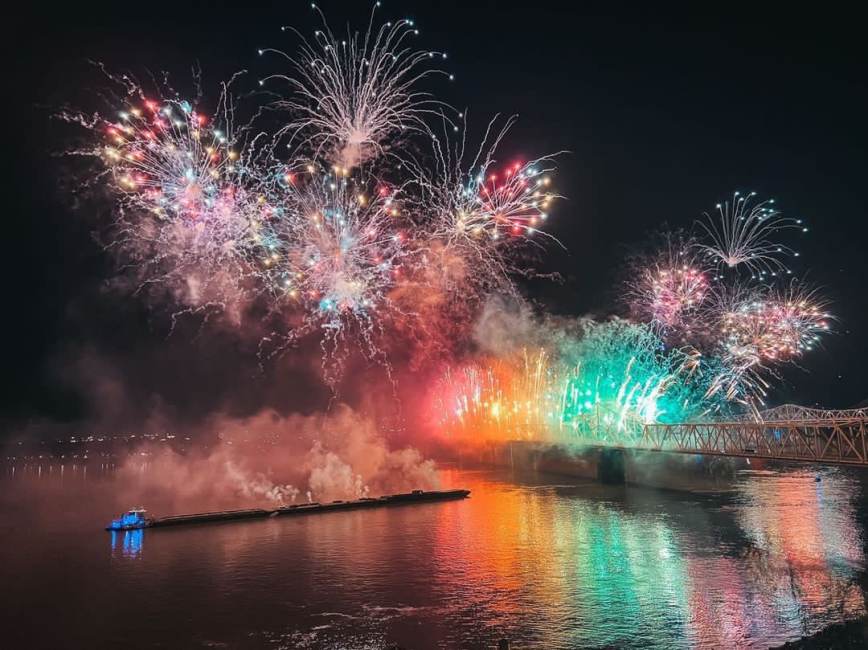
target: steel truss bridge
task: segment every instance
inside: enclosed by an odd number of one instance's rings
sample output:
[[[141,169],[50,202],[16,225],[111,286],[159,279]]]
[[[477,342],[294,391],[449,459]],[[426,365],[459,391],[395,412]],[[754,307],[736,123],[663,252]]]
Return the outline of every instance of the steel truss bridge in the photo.
[[[793,405],[786,405],[758,413],[751,419],[670,424],[644,424],[619,446],[654,451],[768,459],[863,466],[868,467],[868,409],[825,411]]]

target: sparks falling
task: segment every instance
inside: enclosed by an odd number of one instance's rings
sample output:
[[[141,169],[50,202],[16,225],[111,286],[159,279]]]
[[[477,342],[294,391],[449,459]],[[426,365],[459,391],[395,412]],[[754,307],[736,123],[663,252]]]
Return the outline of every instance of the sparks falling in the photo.
[[[512,287],[512,276],[529,274],[521,262],[528,248],[543,250],[546,242],[559,243],[548,231],[546,226],[553,204],[559,197],[552,189],[552,177],[555,171],[553,158],[545,157],[530,161],[514,161],[502,166],[497,164],[496,155],[499,146],[515,121],[512,117],[500,126],[496,117],[488,125],[476,153],[467,151],[466,134],[462,130],[460,141],[453,144],[435,139],[435,166],[433,171],[415,167],[414,181],[424,199],[426,237],[430,242],[446,251],[451,258],[462,260],[464,266],[474,270],[457,279],[465,286],[481,294],[493,291],[509,293]]]

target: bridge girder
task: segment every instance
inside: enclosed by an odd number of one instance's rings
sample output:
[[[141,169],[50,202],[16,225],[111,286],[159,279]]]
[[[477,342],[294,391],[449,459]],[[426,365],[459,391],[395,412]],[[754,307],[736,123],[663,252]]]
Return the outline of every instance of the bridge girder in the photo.
[[[761,458],[807,462],[868,466],[868,416],[854,416],[823,419],[798,419],[755,422],[706,422],[667,424],[644,424],[640,438],[625,446],[653,451]]]

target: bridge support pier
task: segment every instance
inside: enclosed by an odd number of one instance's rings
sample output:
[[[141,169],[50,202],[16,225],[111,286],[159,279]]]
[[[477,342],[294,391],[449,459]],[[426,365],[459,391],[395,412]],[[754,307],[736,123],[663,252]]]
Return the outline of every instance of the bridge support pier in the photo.
[[[597,478],[602,484],[625,484],[625,453],[623,449],[613,448],[600,448],[597,470]]]
[[[486,462],[518,469],[529,469],[542,472],[598,481],[610,485],[630,484],[665,489],[692,491],[712,491],[731,488],[739,470],[760,466],[764,462],[756,458],[751,465],[747,459],[669,453],[596,446],[573,446],[514,441],[500,448],[500,453],[493,453]]]

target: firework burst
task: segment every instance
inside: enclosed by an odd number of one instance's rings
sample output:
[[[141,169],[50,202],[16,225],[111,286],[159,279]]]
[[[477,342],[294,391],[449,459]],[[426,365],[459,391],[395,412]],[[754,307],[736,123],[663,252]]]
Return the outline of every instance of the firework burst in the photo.
[[[745,404],[754,411],[762,405],[772,379],[777,378],[776,367],[783,363],[798,361],[804,354],[816,348],[822,335],[829,331],[833,316],[825,310],[825,302],[816,291],[794,281],[783,289],[765,286],[756,287],[730,286],[718,292],[712,302],[718,333],[717,354],[722,363],[722,370],[710,388],[711,392],[722,391],[729,400]]]
[[[470,161],[466,151],[466,141],[464,137],[454,147],[435,139],[436,167],[433,173],[417,167],[413,175],[422,198],[424,226],[430,247],[441,249],[456,260],[463,260],[463,267],[471,270],[470,274],[457,279],[466,287],[474,287],[478,292],[495,291],[510,293],[512,289],[511,277],[517,274],[528,274],[519,261],[529,248],[542,248],[544,241],[558,242],[545,228],[553,201],[561,197],[551,190],[551,177],[554,172],[553,158],[549,156],[526,162],[516,161],[504,166],[496,165],[495,152],[515,120],[510,118],[498,129],[496,116],[488,125],[481,144]]]
[[[695,331],[700,331],[704,324],[701,318],[703,305],[711,287],[710,273],[702,258],[694,253],[696,243],[691,240],[685,240],[676,234],[668,234],[663,237],[663,245],[652,254],[639,256],[632,260],[629,278],[625,283],[625,297],[631,313],[637,318],[658,328],[666,335],[677,334],[682,338],[690,338]]]
[[[439,329],[443,351],[455,345],[444,333],[466,336],[471,327],[445,328],[444,320],[454,318],[472,325],[474,310],[489,291],[515,292],[512,275],[521,271],[514,252],[538,238],[552,198],[549,159],[513,164],[495,171],[494,149],[512,122],[492,137],[492,124],[472,165],[462,167],[463,145],[444,144],[424,123],[435,112],[451,138],[458,129],[435,99],[416,89],[422,79],[436,71],[429,63],[446,55],[414,49],[409,42],[418,32],[409,19],[374,27],[373,12],[367,30],[339,40],[324,22],[312,42],[304,41],[297,57],[288,57],[293,73],[264,78],[287,81],[291,94],[275,104],[290,112],[290,121],[274,133],[252,125],[264,117],[262,107],[253,107],[251,120],[236,136],[231,127],[237,109],[224,86],[217,116],[208,116],[193,103],[176,98],[151,99],[126,77],[108,77],[123,84],[126,93],[116,118],[71,118],[99,134],[100,146],[79,152],[100,158],[117,199],[112,246],[121,253],[122,262],[142,276],[141,286],[164,287],[183,305],[175,314],[232,304],[235,323],[246,314],[264,315],[272,331],[260,345],[266,357],[284,350],[315,331],[320,337],[327,381],[334,386],[346,357],[355,349],[389,367],[382,345],[386,329],[419,340]],[[429,137],[438,163],[436,173],[424,172],[402,134],[409,131]],[[361,164],[378,158],[382,168]],[[453,152],[462,151],[454,167]]]
[[[801,220],[785,217],[775,208],[773,199],[754,203],[755,191],[745,196],[736,191],[731,201],[717,204],[717,218],[706,213],[705,220],[698,223],[711,242],[707,244],[701,243],[696,247],[715,264],[728,268],[744,267],[750,271],[752,277],[762,279],[768,274],[790,273],[779,257],[783,255],[799,255],[789,248],[772,240],[779,231],[798,228],[806,232],[808,228],[802,227]]]
[[[372,358],[380,355],[377,339],[383,324],[400,314],[391,294],[403,280],[404,266],[411,263],[411,253],[400,224],[401,214],[397,198],[399,191],[308,164],[299,172],[282,172],[283,185],[278,209],[257,234],[260,255],[257,272],[278,304],[302,310],[304,325],[289,338],[294,339],[311,330],[319,330],[324,337],[323,348],[328,361],[340,358],[342,341],[351,332],[358,334],[364,343],[363,350]]]
[[[128,205],[150,211],[162,219],[185,219],[190,222],[208,218],[210,212],[221,209],[228,189],[233,189],[231,176],[235,175],[238,155],[223,132],[208,126],[208,118],[195,111],[187,101],[163,101],[145,100],[141,106],[133,106],[119,112],[117,121],[108,123],[105,128],[108,141],[103,150],[103,159],[111,172],[117,187],[124,195],[123,201]]]
[[[256,189],[247,176],[247,168],[239,153],[240,141],[233,128],[228,84],[224,86],[217,114],[210,115],[171,92],[146,94],[131,77],[108,76],[125,90],[115,101],[108,116],[64,112],[60,117],[89,129],[99,142],[93,147],[75,150],[71,153],[100,159],[103,165],[96,178],[110,178],[108,189],[117,208],[106,246],[117,251],[125,267],[134,269],[139,290],[163,288],[184,306],[177,312],[237,307],[251,289],[246,261],[254,225],[261,217],[262,206],[256,199]]]
[[[171,92],[146,93],[127,77],[110,77],[126,91],[111,108],[111,117],[63,114],[91,131],[98,143],[76,152],[98,158],[114,202],[111,246],[137,275],[138,287],[164,287],[181,306],[179,312],[236,306],[235,315],[260,314],[276,329],[262,344],[280,352],[305,337],[319,337],[326,381],[335,387],[347,356],[356,352],[391,369],[385,351],[391,339],[423,341],[428,348],[453,354],[468,350],[480,308],[491,294],[519,295],[514,278],[535,275],[529,260],[556,239],[546,228],[557,193],[552,189],[553,157],[498,160],[496,155],[514,120],[490,120],[478,148],[467,149],[463,112],[453,122],[450,109],[419,88],[446,54],[414,47],[417,30],[410,19],[375,25],[376,3],[366,30],[339,37],[326,24],[292,56],[270,49],[290,62],[288,73],[263,77],[262,85],[284,85],[288,93],[266,106],[254,106],[252,121],[240,130],[233,127],[236,108],[224,85],[215,115]],[[772,203],[737,194],[701,224],[702,239],[670,238],[661,250],[635,262],[627,291],[632,315],[643,322],[591,323],[506,358],[486,358],[448,374],[442,384],[440,407],[454,426],[492,438],[597,438],[633,431],[644,423],[706,416],[726,410],[725,400],[757,409],[779,364],[800,360],[829,328],[830,317],[816,294],[795,283],[783,290],[739,284],[741,275],[724,269],[747,269],[754,282],[787,272],[781,257],[797,254],[775,240],[780,231],[802,227],[800,221],[781,216]],[[288,118],[281,126],[253,131],[267,108],[285,109]],[[444,132],[435,134],[429,125],[435,117]]]
[[[274,105],[290,113],[290,121],[278,135],[290,137],[288,146],[311,151],[314,158],[326,157],[334,164],[350,169],[380,156],[388,149],[394,149],[396,138],[407,132],[430,133],[424,119],[432,115],[441,115],[446,106],[418,88],[421,79],[434,74],[453,76],[430,66],[432,62],[446,59],[446,53],[416,49],[410,42],[420,33],[412,20],[404,19],[374,27],[374,15],[380,3],[376,2],[365,33],[353,32],[339,38],[332,32],[318,7],[311,5],[322,19],[323,27],[315,32],[312,42],[302,37],[300,52],[295,57],[273,49],[260,50],[260,54],[274,52],[288,60],[292,68],[291,74],[275,74],[260,80],[262,86],[273,80],[283,81],[291,93]]]
[[[822,302],[818,302],[815,291],[805,289],[794,283],[784,291],[772,289],[762,290],[724,311],[721,315],[721,337],[728,353],[742,367],[795,360],[814,348],[819,340],[819,335],[828,331],[831,315],[824,310]]]

